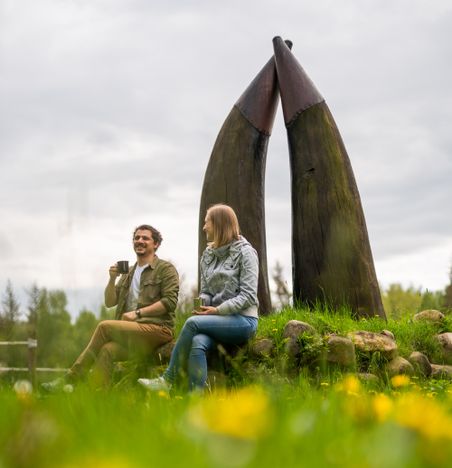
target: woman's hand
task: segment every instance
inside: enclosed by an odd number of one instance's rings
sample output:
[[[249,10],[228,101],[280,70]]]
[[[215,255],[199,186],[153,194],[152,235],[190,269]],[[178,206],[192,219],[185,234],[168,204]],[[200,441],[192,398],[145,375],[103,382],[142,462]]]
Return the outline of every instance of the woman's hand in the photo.
[[[202,310],[199,310],[193,311],[193,314],[198,315],[217,315],[218,313],[216,307],[208,306],[201,306],[200,309]]]

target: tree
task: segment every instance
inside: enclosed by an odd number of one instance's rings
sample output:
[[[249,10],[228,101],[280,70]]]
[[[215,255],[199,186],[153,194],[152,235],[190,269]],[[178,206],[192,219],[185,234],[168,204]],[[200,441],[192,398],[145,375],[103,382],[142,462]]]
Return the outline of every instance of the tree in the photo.
[[[287,281],[283,278],[283,268],[281,264],[277,261],[273,270],[272,274],[272,278],[276,284],[276,288],[275,293],[278,298],[279,303],[282,308],[289,306],[292,295],[289,290],[287,285]]]
[[[2,309],[0,315],[0,328],[2,336],[5,340],[10,340],[12,336],[14,328],[19,319],[20,315],[20,305],[15,296],[12,284],[10,280],[8,279],[4,294],[3,294],[1,302]]]
[[[449,285],[446,287],[444,295],[444,308],[452,310],[452,266],[451,266],[449,274]]]
[[[383,293],[382,298],[385,309],[389,317],[396,319],[400,318],[403,315],[409,313],[414,313],[418,311],[421,305],[422,299],[422,295],[420,289],[416,289],[411,286],[405,290],[400,283],[394,283],[389,285],[388,289]]]
[[[99,313],[99,319],[102,320],[111,320],[115,319],[116,306],[111,308],[107,308],[104,304],[102,304]]]
[[[182,314],[192,313],[194,306],[194,300],[198,295],[198,288],[194,285],[189,285],[184,274],[182,274],[180,278],[180,287],[179,298],[176,313]]]
[[[28,328],[28,334],[30,338],[36,338],[37,330],[38,313],[42,299],[42,293],[35,282],[26,292],[28,296],[28,306],[27,304],[28,312],[27,316]]]
[[[39,304],[37,320],[38,362],[45,367],[65,367],[69,365],[73,356],[76,352],[73,336],[73,329],[70,315],[66,309],[67,303],[67,299],[65,293],[59,290],[53,291],[48,291],[42,288]]]
[[[420,310],[432,309],[439,310],[443,309],[444,305],[444,293],[441,291],[430,291],[427,289],[422,295],[422,300],[419,309]]]
[[[74,325],[74,343],[76,355],[72,356],[72,362],[87,345],[97,325],[98,321],[94,313],[88,310],[83,309],[79,314]]]

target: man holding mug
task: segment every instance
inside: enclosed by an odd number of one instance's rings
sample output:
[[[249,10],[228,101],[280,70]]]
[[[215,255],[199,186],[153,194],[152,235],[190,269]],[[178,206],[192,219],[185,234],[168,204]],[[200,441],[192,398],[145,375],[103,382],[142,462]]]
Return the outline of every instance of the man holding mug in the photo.
[[[136,256],[136,264],[129,269],[121,270],[127,262],[121,261],[109,268],[109,281],[105,290],[105,306],[110,307],[116,306],[115,320],[106,320],[99,323],[88,345],[75,362],[64,377],[42,384],[43,389],[50,392],[62,389],[72,390],[71,384],[85,375],[92,366],[94,382],[99,386],[107,386],[110,382],[114,361],[129,359],[130,354],[148,354],[172,339],[173,320],[172,315],[177,305],[179,286],[179,279],[177,271],[173,265],[157,256],[156,252],[162,241],[162,237],[159,231],[150,225],[140,225],[133,232],[133,246]]]

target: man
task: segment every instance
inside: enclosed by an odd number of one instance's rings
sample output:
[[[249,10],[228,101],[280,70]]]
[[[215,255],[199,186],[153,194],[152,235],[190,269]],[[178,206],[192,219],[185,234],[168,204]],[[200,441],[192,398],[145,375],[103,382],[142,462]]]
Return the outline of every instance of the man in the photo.
[[[106,320],[99,323],[88,345],[63,378],[41,384],[45,391],[56,391],[61,389],[72,390],[71,384],[84,376],[92,366],[95,385],[107,386],[110,382],[114,361],[125,360],[132,354],[149,354],[157,348],[171,340],[173,323],[172,316],[177,304],[179,287],[178,273],[172,264],[159,258],[155,253],[163,240],[159,231],[150,225],[140,225],[135,230],[133,236],[133,246],[137,260],[134,266],[116,282],[119,275],[117,264],[109,268],[109,281],[105,290],[105,306],[110,307],[116,306],[116,320]]]

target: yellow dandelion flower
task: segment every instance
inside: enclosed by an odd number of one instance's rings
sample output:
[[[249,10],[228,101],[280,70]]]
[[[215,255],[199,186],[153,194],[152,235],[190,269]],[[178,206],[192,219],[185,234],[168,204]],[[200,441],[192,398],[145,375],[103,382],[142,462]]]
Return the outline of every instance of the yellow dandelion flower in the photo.
[[[336,390],[346,393],[350,395],[358,395],[361,389],[361,384],[358,378],[354,375],[347,375],[341,382],[336,385]]]
[[[376,417],[379,422],[383,422],[387,420],[391,412],[393,407],[393,403],[391,399],[386,395],[381,393],[374,396],[371,403],[373,411]]]
[[[159,391],[158,391],[157,395],[161,398],[169,399],[169,397],[168,392],[164,391],[165,390],[161,390]]]
[[[371,415],[371,411],[369,410],[369,406],[368,399],[364,398],[358,398],[357,395],[359,394],[348,394],[352,398],[345,398],[343,402],[344,410],[351,418],[358,422],[365,422],[369,420]]]
[[[320,386],[327,387],[330,385],[328,382],[322,382],[321,381]]]
[[[400,425],[414,430],[429,440],[452,440],[452,418],[447,412],[446,408],[437,401],[424,396],[420,394],[408,393],[399,398],[395,404],[395,420]]]
[[[189,410],[188,417],[192,425],[196,428],[221,435],[242,439],[256,439],[268,431],[271,420],[271,414],[270,403],[267,395],[260,387],[247,387],[233,392],[214,394],[200,402]]]
[[[408,375],[400,374],[401,375],[396,375],[391,378],[391,382],[392,386],[396,388],[408,386],[411,383],[410,378]]]
[[[274,333],[278,331],[278,329],[277,328],[273,328],[272,331]]]

